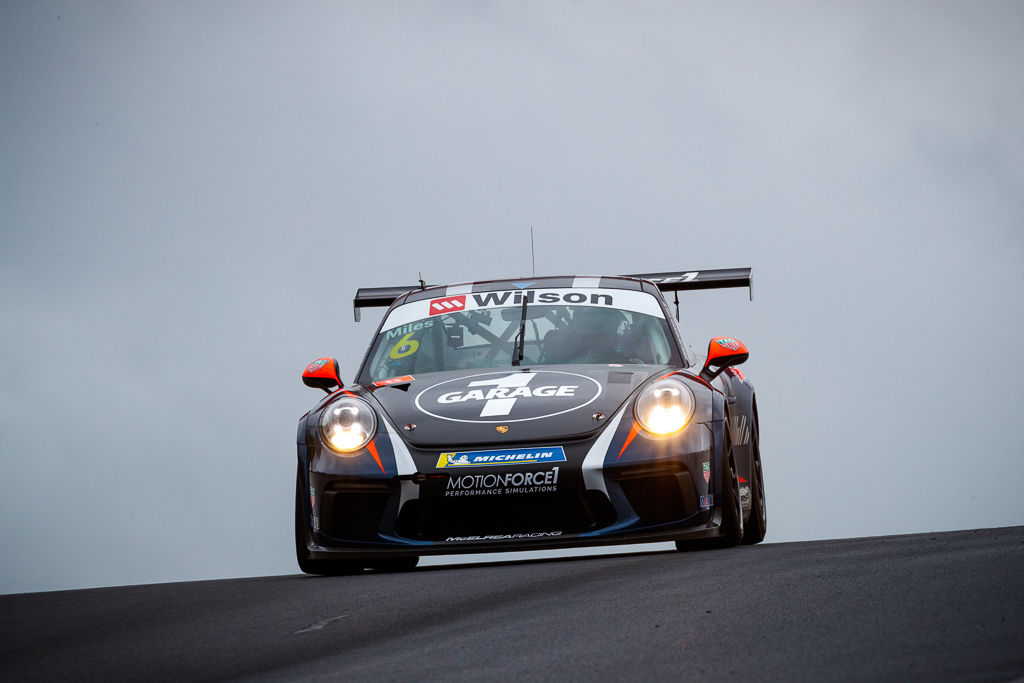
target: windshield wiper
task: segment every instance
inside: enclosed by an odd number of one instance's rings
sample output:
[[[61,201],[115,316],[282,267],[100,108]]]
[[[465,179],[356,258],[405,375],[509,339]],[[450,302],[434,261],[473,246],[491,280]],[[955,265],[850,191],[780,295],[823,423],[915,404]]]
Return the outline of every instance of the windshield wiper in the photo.
[[[524,337],[525,333],[526,315],[528,301],[528,297],[524,295],[522,305],[520,327],[514,342],[512,362],[512,366],[519,366],[524,356],[524,350],[525,342]]]

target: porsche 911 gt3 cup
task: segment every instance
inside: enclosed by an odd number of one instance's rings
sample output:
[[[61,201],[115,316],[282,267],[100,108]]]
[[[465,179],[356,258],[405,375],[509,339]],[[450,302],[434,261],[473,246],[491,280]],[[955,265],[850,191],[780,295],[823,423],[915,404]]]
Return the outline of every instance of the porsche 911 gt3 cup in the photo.
[[[389,307],[352,385],[343,385],[335,358],[319,358],[304,369],[303,382],[328,394],[299,420],[295,521],[296,556],[306,573],[345,573],[366,568],[400,569],[414,567],[421,555],[669,541],[681,548],[761,542],[765,535],[766,517],[754,386],[736,366],[748,359],[747,347],[732,337],[713,337],[703,364],[684,340],[662,292],[723,287],[750,287],[749,268],[599,277],[549,277],[430,286],[358,289],[354,302],[356,315],[367,306]]]

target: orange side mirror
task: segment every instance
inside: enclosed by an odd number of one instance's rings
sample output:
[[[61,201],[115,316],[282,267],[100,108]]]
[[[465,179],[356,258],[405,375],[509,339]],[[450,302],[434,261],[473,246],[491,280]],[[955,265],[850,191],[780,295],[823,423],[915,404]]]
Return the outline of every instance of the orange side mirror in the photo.
[[[343,387],[338,361],[330,356],[318,359],[307,366],[302,375],[303,383],[309,387],[322,389],[329,394],[335,390]]]
[[[709,343],[707,359],[700,373],[701,377],[710,382],[726,368],[744,363],[750,357],[747,347],[737,339],[729,337],[713,337]]]

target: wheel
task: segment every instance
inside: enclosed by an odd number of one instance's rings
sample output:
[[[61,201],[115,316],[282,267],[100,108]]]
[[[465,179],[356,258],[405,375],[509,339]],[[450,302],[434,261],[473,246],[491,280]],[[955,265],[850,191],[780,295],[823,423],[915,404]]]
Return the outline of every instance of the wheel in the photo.
[[[301,571],[307,574],[328,575],[344,575],[362,572],[363,565],[360,561],[344,560],[316,560],[309,558],[307,543],[307,534],[303,518],[302,499],[302,485],[301,474],[297,475],[295,506],[295,545],[297,562]]]
[[[751,508],[749,518],[744,526],[742,544],[749,545],[759,543],[764,539],[766,531],[766,511],[762,465],[759,450],[759,439],[757,423],[755,422],[752,436],[753,442],[751,464]]]
[[[741,503],[739,493],[739,483],[732,451],[730,446],[726,460],[726,467],[723,473],[723,485],[721,506],[722,510],[721,534],[719,541],[719,547],[732,547],[738,544],[743,536]]]
[[[728,455],[725,459],[726,467],[723,473],[723,489],[720,503],[722,508],[721,535],[715,538],[702,539],[674,542],[678,551],[688,551],[737,546],[743,536],[742,512],[739,494],[739,483],[727,430],[725,448]]]

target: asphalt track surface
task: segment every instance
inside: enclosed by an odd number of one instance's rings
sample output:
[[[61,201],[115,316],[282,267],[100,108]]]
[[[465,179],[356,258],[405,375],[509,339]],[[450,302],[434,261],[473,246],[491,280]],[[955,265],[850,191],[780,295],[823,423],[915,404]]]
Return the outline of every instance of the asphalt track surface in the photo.
[[[650,552],[500,563],[432,566],[405,573],[368,573],[345,577],[286,576],[0,596],[0,679],[9,680],[399,679],[720,680],[1009,680],[1024,677],[1024,526],[998,529],[845,540],[777,544],[684,553]]]

